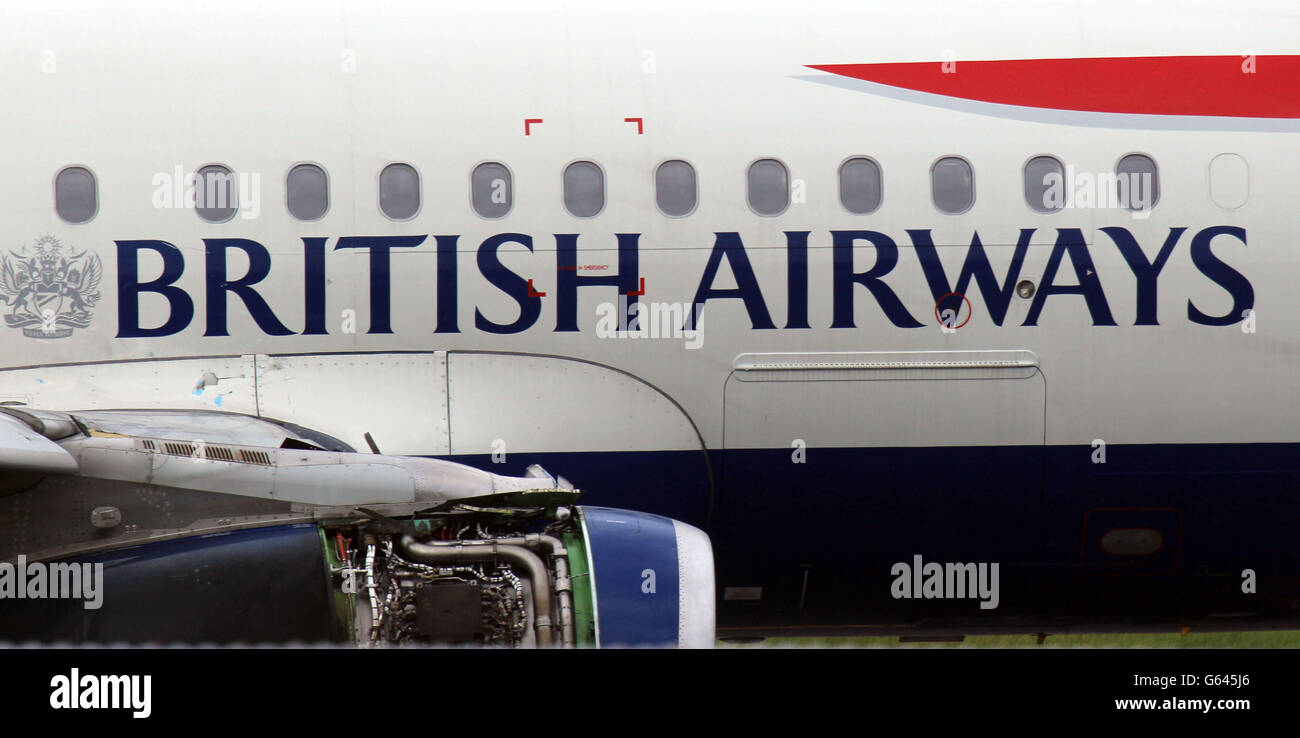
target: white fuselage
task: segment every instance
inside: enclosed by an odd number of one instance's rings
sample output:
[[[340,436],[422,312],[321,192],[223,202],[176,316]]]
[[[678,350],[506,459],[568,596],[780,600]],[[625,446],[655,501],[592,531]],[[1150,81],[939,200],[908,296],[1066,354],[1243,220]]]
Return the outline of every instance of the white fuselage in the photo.
[[[1292,443],[1300,438],[1294,382],[1298,353],[1289,317],[1300,243],[1294,196],[1300,149],[1294,131],[1072,125],[962,112],[815,82],[811,64],[957,60],[1020,59],[1108,56],[1287,54],[1300,21],[1284,3],[750,3],[708,8],[695,3],[545,3],[226,3],[215,9],[142,2],[129,7],[18,2],[5,8],[0,78],[10,100],[1,127],[0,217],[6,254],[52,234],[71,252],[98,254],[104,270],[89,326],[55,339],[0,327],[0,397],[50,409],[220,406],[310,425],[362,448],[369,429],[385,453],[422,455],[716,449],[1055,446]],[[703,289],[742,291],[705,300],[698,337],[601,337],[599,304],[618,301],[616,286],[578,286],[575,331],[565,330],[557,248],[575,233],[580,278],[619,274],[619,234],[635,248],[643,303],[691,305]],[[1031,157],[1050,154],[1080,173],[1106,174],[1132,152],[1157,162],[1161,197],[1150,213],[1084,206],[1043,215],[1026,205],[1022,168]],[[1000,326],[975,280],[967,289],[969,323],[946,332],[935,318],[935,296],[908,231],[928,230],[950,285],[956,281],[976,233],[999,283],[1068,286],[1096,278],[1113,326],[1080,294],[1056,293],[1036,299],[1012,295]],[[120,257],[137,255],[139,284],[161,275],[159,250],[122,251],[128,241],[165,241],[184,257],[175,285],[193,305],[193,317],[167,336],[124,337]],[[270,335],[236,293],[225,294],[225,336],[211,325],[205,239],[249,239],[270,255],[269,274],[253,287],[290,335]],[[882,279],[919,327],[898,327],[869,288],[835,281],[833,231],[882,233],[896,244],[897,264]],[[173,199],[181,176],[215,163],[246,177],[245,200],[229,222],[209,224]],[[1205,316],[1227,316],[1241,298],[1192,260],[1192,240],[1213,227],[1233,228],[1212,238],[1213,257],[1249,282],[1253,323],[1210,326],[1189,319],[1189,303]],[[1156,280],[1155,325],[1139,325],[1138,279],[1105,227],[1125,229],[1151,260],[1176,228],[1184,229]],[[975,204],[962,214],[942,214],[931,199],[931,166],[943,156],[963,157],[974,170]],[[782,214],[762,217],[746,204],[746,168],[767,157],[789,168],[792,201]],[[850,157],[871,157],[881,169],[884,197],[875,212],[858,216],[840,204],[838,169]],[[53,178],[69,165],[94,172],[99,210],[87,224],[67,224],[55,211]],[[668,217],[656,208],[655,167],[667,160],[689,161],[698,177],[698,204],[688,216]],[[470,201],[470,172],[481,162],[502,162],[512,174],[512,209],[499,220],[477,216]],[[286,210],[285,174],[304,161],[328,173],[328,213],[309,223]],[[605,207],[593,218],[566,213],[562,172],[572,161],[594,161],[604,171]],[[420,210],[396,222],[380,212],[379,172],[392,163],[407,163],[420,174]],[[509,233],[486,271],[532,281],[539,313],[506,333],[480,327],[515,323],[522,304],[484,274],[485,243]],[[1227,152],[1246,162],[1248,197],[1236,208],[1217,205],[1211,176],[1211,161]],[[791,233],[807,232],[806,325],[790,292]],[[339,247],[344,237],[413,237],[420,244],[390,248],[388,276],[376,277],[374,249]],[[158,329],[177,313],[178,303],[147,289],[138,295],[139,326]],[[1063,230],[1079,229],[1095,278],[1069,251],[1053,276],[1044,274]],[[325,240],[323,291],[312,292],[307,239]],[[714,253],[729,238],[738,238],[758,289],[748,289],[735,258]],[[852,272],[865,273],[880,255],[867,239],[852,241]],[[851,295],[853,327],[833,327],[836,295]],[[248,271],[247,250],[226,250],[228,281]],[[1007,275],[1021,237],[1029,240],[1018,275]],[[369,332],[387,308],[392,332]],[[584,486],[582,469],[551,469]],[[378,278],[391,289],[387,307],[373,288]],[[206,370],[221,381],[195,389]]]

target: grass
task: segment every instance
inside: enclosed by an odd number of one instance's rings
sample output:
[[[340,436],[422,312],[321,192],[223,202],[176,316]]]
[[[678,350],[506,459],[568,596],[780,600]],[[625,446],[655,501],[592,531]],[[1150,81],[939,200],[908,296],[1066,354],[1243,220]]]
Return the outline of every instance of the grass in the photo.
[[[1241,631],[1237,632],[1193,632],[1186,634],[1098,634],[1050,635],[1040,647],[1034,635],[1000,636],[968,636],[963,642],[901,643],[897,637],[822,638],[772,638],[756,644],[736,644],[718,643],[720,647],[850,648],[1227,648],[1234,649],[1257,648],[1300,648],[1300,631]]]

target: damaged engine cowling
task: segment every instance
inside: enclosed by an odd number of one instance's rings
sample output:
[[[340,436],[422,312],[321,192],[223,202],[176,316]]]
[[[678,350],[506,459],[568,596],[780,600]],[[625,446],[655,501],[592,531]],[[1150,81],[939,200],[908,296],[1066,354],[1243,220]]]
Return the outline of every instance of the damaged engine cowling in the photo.
[[[513,478],[439,458],[359,454],[338,439],[283,422],[230,413],[178,410],[51,411],[0,407],[0,642],[232,644],[346,642],[368,647],[426,644],[538,647],[711,645],[714,637],[714,581],[711,545],[702,530],[648,513],[576,505],[579,490],[535,465]]]
[[[714,640],[714,585],[712,551],[705,533],[668,518],[631,511],[573,505],[484,507],[456,502],[445,509],[393,518],[367,509],[310,522],[228,523],[200,535],[174,536],[68,557],[18,556],[10,563],[9,587],[24,587],[26,597],[0,599],[0,642],[118,643],[258,643],[349,642],[363,647],[460,646],[563,648],[638,646],[710,647]],[[96,577],[94,603],[76,597],[46,598],[55,583],[46,578],[37,592],[37,573],[55,565]]]
[[[576,647],[634,645],[705,647],[713,644],[713,561],[707,536],[693,527],[658,516],[604,508],[554,506],[550,508],[479,507],[460,502],[442,510],[398,521],[373,514],[361,520],[323,524],[337,612],[358,645],[372,647],[399,645],[474,645],[508,647]]]

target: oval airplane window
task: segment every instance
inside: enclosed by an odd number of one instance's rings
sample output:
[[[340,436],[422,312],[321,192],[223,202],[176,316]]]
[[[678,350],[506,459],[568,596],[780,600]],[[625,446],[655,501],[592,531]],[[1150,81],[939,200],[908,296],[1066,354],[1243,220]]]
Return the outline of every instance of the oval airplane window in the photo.
[[[234,185],[234,176],[229,168],[222,165],[208,165],[197,170],[194,189],[195,195],[195,209],[200,218],[211,223],[219,223],[229,221],[235,214],[238,202]]]
[[[78,166],[63,168],[56,176],[55,185],[55,197],[56,211],[60,218],[68,223],[79,224],[87,222],[93,218],[97,211],[97,191],[95,177],[88,169]]]
[[[1026,201],[1032,210],[1039,213],[1051,213],[1064,209],[1066,196],[1063,165],[1055,157],[1043,155],[1031,158],[1024,166],[1024,193]]]
[[[323,217],[328,208],[328,177],[321,167],[311,164],[301,164],[291,168],[286,177],[286,186],[287,208],[296,219],[304,221],[314,221]]]
[[[845,209],[854,214],[869,214],[879,207],[882,196],[882,177],[880,167],[874,160],[864,157],[855,157],[844,162],[840,167],[839,174],[840,200]]]
[[[1140,154],[1131,154],[1123,157],[1116,166],[1117,182],[1117,201],[1120,206],[1132,211],[1150,210],[1158,203],[1160,192],[1158,173],[1155,162],[1151,157]]]
[[[1105,553],[1118,556],[1135,556],[1150,555],[1159,551],[1163,546],[1164,541],[1163,536],[1158,530],[1150,528],[1118,528],[1109,530],[1099,539],[1100,546]]]
[[[566,210],[575,217],[592,217],[600,213],[605,204],[604,175],[599,166],[590,161],[579,161],[566,166],[563,177],[563,197]]]
[[[1210,181],[1211,197],[1215,204],[1222,208],[1231,209],[1239,208],[1247,201],[1249,193],[1249,171],[1247,163],[1240,155],[1229,153],[1217,155],[1212,161],[1210,167]]]
[[[380,208],[384,215],[393,220],[409,220],[419,212],[421,202],[420,181],[419,175],[413,167],[404,163],[395,163],[387,166],[381,171],[379,184],[380,194]]]
[[[511,210],[513,198],[511,173],[503,164],[496,162],[486,162],[475,167],[471,174],[471,204],[477,214],[484,218],[497,219],[505,216]]]
[[[760,159],[750,165],[747,175],[747,198],[750,208],[759,215],[772,216],[780,214],[788,207],[790,198],[790,183],[788,171],[783,163],[775,159]]]
[[[973,169],[967,161],[959,157],[942,157],[933,165],[931,173],[932,187],[932,196],[935,206],[942,212],[949,214],[960,214],[970,209],[974,202],[974,188]]]
[[[672,217],[681,217],[689,214],[695,209],[697,201],[697,186],[695,170],[690,163],[680,160],[670,160],[660,164],[655,173],[656,203],[661,212]]]

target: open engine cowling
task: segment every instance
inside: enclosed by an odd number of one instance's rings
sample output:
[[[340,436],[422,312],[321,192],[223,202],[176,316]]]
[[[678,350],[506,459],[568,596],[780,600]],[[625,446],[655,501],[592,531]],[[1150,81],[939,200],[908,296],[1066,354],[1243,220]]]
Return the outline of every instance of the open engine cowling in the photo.
[[[0,642],[147,643],[226,643],[349,642],[369,647],[448,644],[520,647],[709,646],[714,638],[714,583],[711,546],[703,531],[667,518],[625,510],[576,506],[580,492],[535,464],[514,478],[441,459],[356,453],[337,439],[285,423],[227,413],[131,410],[73,413],[0,407],[0,471],[0,500]]]
[[[334,563],[339,591],[350,596],[340,616],[352,623],[352,637],[365,646],[430,643],[552,647],[712,646],[714,636],[714,590],[712,553],[707,536],[695,527],[655,515],[600,507],[576,507],[572,514],[559,507],[556,521],[539,533],[503,528],[499,519],[487,524],[462,518],[445,525],[442,519],[415,519],[415,524],[432,533],[420,539],[408,532],[361,533],[361,549],[341,530],[334,532],[341,554]],[[492,518],[505,511],[484,512]]]
[[[536,509],[458,509],[443,515],[394,519],[378,515],[285,525],[269,525],[153,542],[60,561],[18,558],[8,563],[11,595],[0,601],[0,642],[116,643],[280,643],[334,641],[370,647],[401,645],[477,645],[507,647],[709,647],[714,640],[714,590],[712,553],[707,536],[694,527],[659,516],[606,508],[560,508],[555,513],[561,520],[541,521],[529,517]],[[48,598],[51,570],[89,575],[101,571],[96,606],[88,609],[85,598]],[[38,572],[42,575],[41,591],[31,591]],[[40,596],[14,597],[17,589]]]

